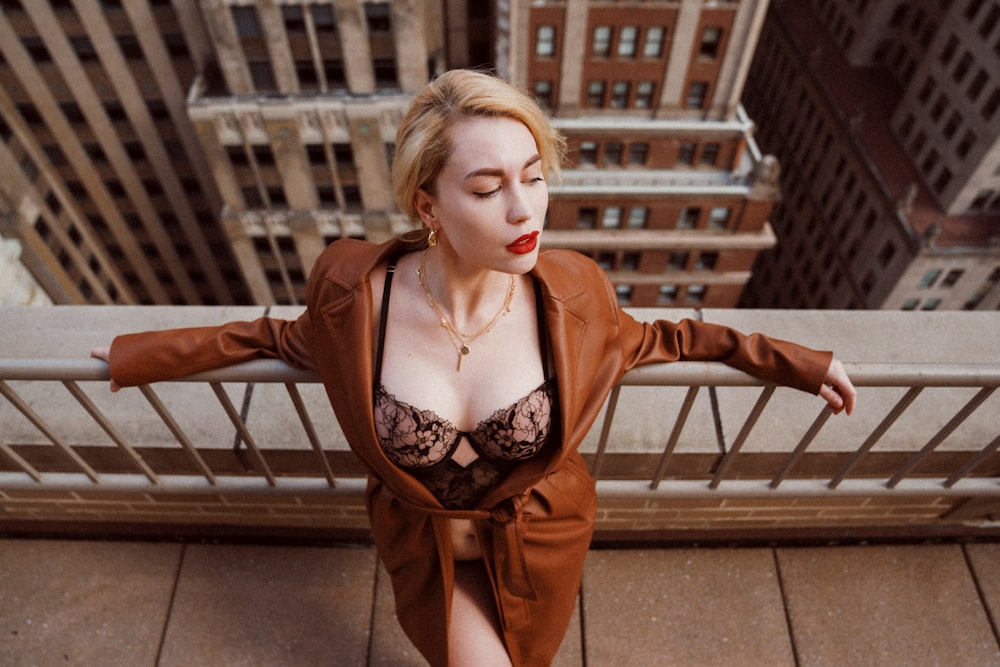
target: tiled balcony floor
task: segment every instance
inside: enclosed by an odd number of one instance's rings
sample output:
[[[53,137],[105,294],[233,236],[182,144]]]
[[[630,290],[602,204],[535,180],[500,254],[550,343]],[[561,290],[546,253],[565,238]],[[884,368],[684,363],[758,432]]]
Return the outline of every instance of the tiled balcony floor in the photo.
[[[580,609],[556,664],[623,667],[637,665],[1000,665],[997,623],[1000,618],[1000,544],[960,544],[804,547],[592,549],[586,567]],[[0,663],[4,665],[190,666],[424,665],[406,641],[393,618],[391,595],[372,548],[364,546],[300,546],[0,539]]]

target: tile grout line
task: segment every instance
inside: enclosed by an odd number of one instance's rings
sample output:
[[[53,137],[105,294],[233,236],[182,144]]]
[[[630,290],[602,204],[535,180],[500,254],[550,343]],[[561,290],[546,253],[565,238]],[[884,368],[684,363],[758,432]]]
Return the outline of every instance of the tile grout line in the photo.
[[[172,615],[181,576],[183,565],[186,555],[187,547],[187,543],[182,543],[180,553],[176,570],[174,583],[169,600],[155,660],[154,667],[159,667],[161,660]]]
[[[977,573],[968,551],[968,544],[960,545],[966,565],[971,577],[977,593],[981,606],[985,613],[996,642],[1000,647],[1000,629],[988,602]]]
[[[788,607],[788,602],[778,554],[778,548],[771,547],[773,561],[782,602],[788,636],[792,652],[793,664],[797,667],[799,667],[801,663],[796,643],[792,620]]]

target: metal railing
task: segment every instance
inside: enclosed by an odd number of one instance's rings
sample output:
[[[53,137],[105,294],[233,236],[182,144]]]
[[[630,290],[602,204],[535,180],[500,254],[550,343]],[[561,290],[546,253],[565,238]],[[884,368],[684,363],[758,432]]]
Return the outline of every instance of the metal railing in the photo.
[[[882,495],[1000,497],[1000,420],[989,400],[1000,385],[1000,364],[851,364],[848,369],[864,400],[866,389],[892,389],[903,396],[882,396],[867,408],[871,425],[850,423],[851,428],[837,435],[837,451],[816,451],[816,438],[827,429],[831,411],[817,398],[817,414],[800,433],[782,420],[781,437],[768,436],[767,452],[751,452],[747,445],[777,389],[720,363],[682,362],[649,366],[630,372],[609,398],[595,446],[587,454],[602,497],[725,496],[729,497]],[[107,366],[98,360],[0,359],[0,393],[59,456],[27,456],[43,445],[10,442],[4,434],[11,431],[0,422],[0,489],[75,489],[187,491],[194,489],[267,493],[361,493],[365,483],[357,468],[340,470],[332,461],[298,387],[320,382],[315,374],[290,368],[279,361],[257,361],[181,378],[180,382],[208,384],[237,435],[238,448],[250,457],[242,470],[214,469],[203,447],[184,431],[153,385],[138,388],[188,461],[187,471],[161,465],[142,448],[130,442],[91,396],[95,386],[107,393]],[[222,386],[227,383],[284,385],[312,451],[311,462],[292,471],[276,472],[271,462],[279,452],[257,440],[245,416]],[[659,452],[636,454],[614,432],[623,387],[668,387],[684,394],[679,410],[664,417],[673,427]],[[23,395],[25,387],[61,386],[103,432],[125,464],[102,470],[82,456],[77,445]],[[739,408],[730,408],[727,420],[739,424],[733,439],[721,434],[717,449],[698,453],[710,462],[702,470],[679,472],[673,464],[687,456],[677,451],[701,392],[708,393],[717,420],[720,390],[741,392],[743,402],[753,404],[744,418]],[[952,403],[928,436],[908,437],[905,448],[895,444],[890,452],[880,452],[878,446],[906,414],[913,418],[915,399],[929,389],[939,389],[948,400],[933,399],[933,404]],[[626,473],[608,471],[615,457],[641,459],[642,465]],[[981,425],[971,434],[962,435],[962,426],[975,415]],[[768,463],[748,469],[741,461],[757,458]]]

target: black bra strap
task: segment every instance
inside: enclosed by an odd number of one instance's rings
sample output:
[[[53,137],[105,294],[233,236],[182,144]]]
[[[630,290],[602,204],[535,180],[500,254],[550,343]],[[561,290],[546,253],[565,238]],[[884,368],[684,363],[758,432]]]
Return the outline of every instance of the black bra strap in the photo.
[[[381,374],[385,334],[386,332],[389,301],[392,279],[396,269],[395,264],[390,264],[387,269],[383,288],[378,337],[375,365],[373,379],[373,391],[376,390],[381,380]]]
[[[546,324],[543,303],[543,296],[540,282],[532,276],[535,294],[537,327],[538,326],[539,345],[541,350],[543,372],[545,381],[550,380],[550,366],[549,364],[550,350],[548,330]]]

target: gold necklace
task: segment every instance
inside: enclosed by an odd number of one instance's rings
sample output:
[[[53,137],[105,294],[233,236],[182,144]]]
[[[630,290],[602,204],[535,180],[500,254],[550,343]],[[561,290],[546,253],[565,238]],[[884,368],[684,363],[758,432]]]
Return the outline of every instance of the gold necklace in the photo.
[[[504,303],[490,321],[479,331],[471,334],[460,332],[446,317],[434,299],[426,279],[425,262],[428,250],[424,250],[417,272],[419,284],[424,292],[430,306],[437,317],[441,325],[446,331],[453,346],[458,354],[457,365],[457,371],[461,371],[462,358],[471,352],[470,344],[490,330],[502,316],[509,312],[516,286],[514,276],[510,275],[510,283]]]

